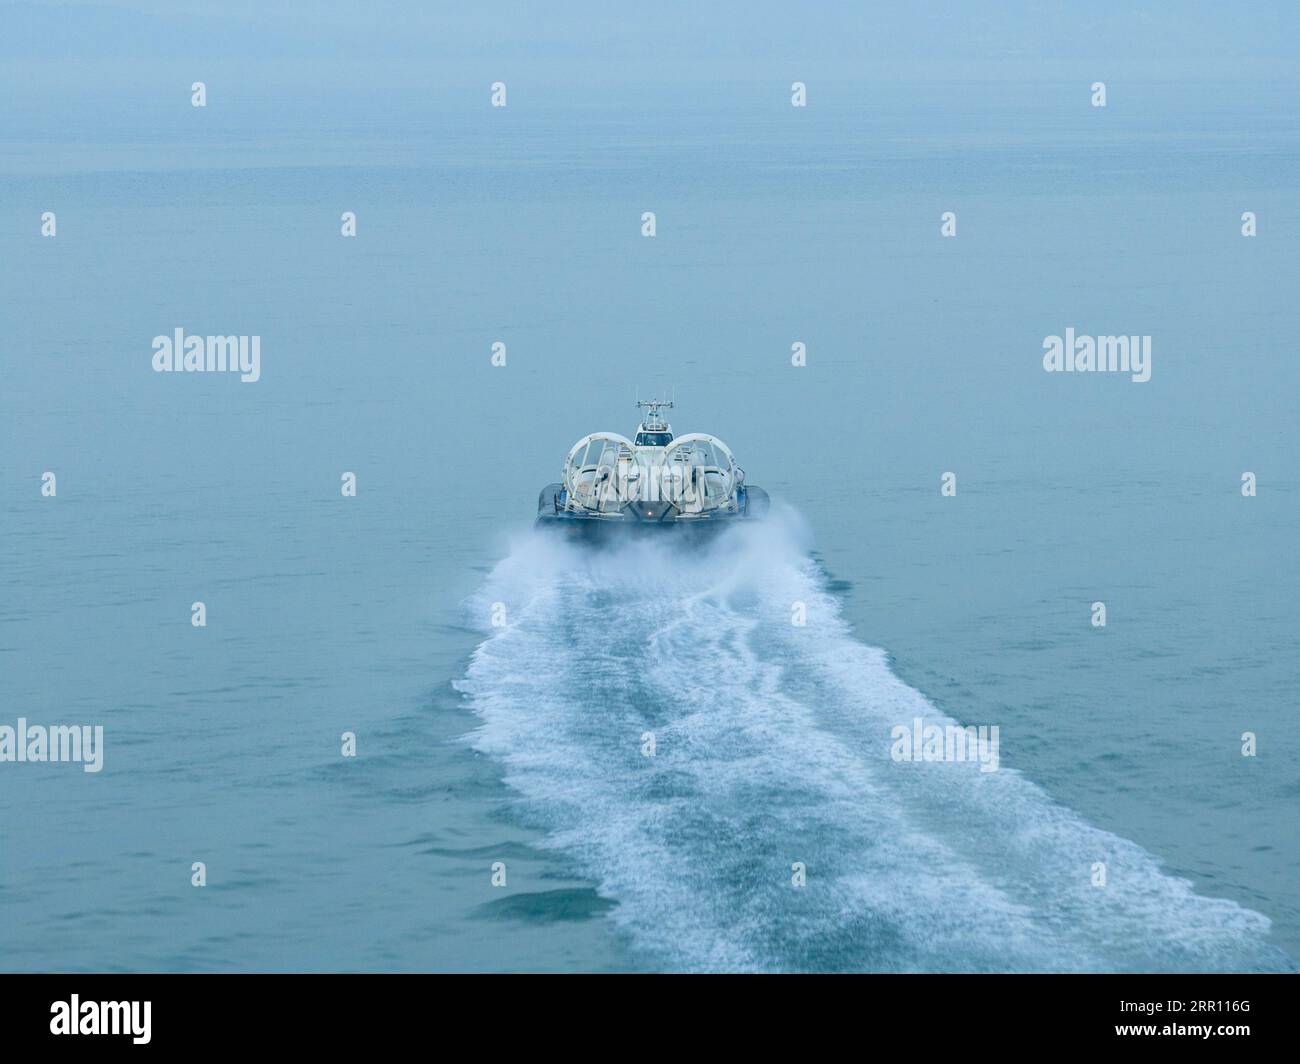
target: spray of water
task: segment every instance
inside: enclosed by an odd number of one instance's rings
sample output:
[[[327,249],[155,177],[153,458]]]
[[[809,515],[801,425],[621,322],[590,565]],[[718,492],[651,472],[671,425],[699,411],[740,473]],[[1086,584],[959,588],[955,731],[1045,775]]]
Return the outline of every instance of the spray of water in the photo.
[[[535,532],[516,541],[468,607],[486,633],[460,686],[481,723],[466,740],[498,760],[524,817],[616,906],[611,913],[649,964],[680,970],[1204,970],[1285,968],[1286,960],[1266,942],[1269,920],[1228,900],[1202,897],[1131,842],[1092,827],[1010,766],[982,773],[976,763],[901,763],[891,758],[891,729],[919,718],[941,725],[955,723],[891,673],[884,652],[855,640],[807,547],[809,538],[795,514],[775,509],[771,520],[692,547],[668,536],[595,551]],[[504,626],[488,625],[495,603],[504,605]],[[1106,886],[1094,886],[1095,863],[1106,865]],[[792,624],[796,602],[804,605],[807,624]]]

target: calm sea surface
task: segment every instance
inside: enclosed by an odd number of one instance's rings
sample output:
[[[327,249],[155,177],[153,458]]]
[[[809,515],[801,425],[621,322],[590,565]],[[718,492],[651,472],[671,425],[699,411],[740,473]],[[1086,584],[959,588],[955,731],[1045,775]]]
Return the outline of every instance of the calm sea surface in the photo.
[[[625,91],[618,99],[512,95],[510,107],[358,97],[331,108],[232,106],[164,115],[155,101],[98,101],[54,124],[15,117],[0,129],[0,266],[5,320],[0,397],[0,722],[103,724],[105,768],[0,763],[0,968],[84,970],[759,969],[939,970],[1291,969],[1300,957],[1300,567],[1296,567],[1300,108],[1294,85],[1233,86],[1213,99],[1173,84],[1127,86],[1122,107],[1081,107],[1076,85],[843,87],[801,112],[763,87]],[[583,433],[634,429],[633,395],[676,387],[675,430],[717,433],[779,505],[770,525],[690,554],[656,543],[596,556],[536,536],[530,528],[537,492]],[[918,718],[1000,726],[1000,771],[890,760],[889,728]],[[175,330],[261,336],[262,380],[151,372],[151,338]],[[1042,340],[1067,330],[1152,336],[1152,380],[1043,373]],[[40,212],[57,212],[58,238],[39,236]],[[357,212],[358,237],[339,237],[341,212]],[[342,732],[356,732],[358,757],[340,757]],[[656,212],[657,237],[640,237],[642,211]],[[40,497],[45,470],[57,473],[58,498]],[[357,497],[340,496],[342,472],[357,473]]]

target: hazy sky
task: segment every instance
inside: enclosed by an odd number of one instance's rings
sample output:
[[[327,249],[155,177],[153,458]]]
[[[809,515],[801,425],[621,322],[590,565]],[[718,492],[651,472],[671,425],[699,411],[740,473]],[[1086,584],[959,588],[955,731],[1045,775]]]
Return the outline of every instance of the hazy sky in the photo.
[[[496,79],[601,86],[660,81],[690,83],[776,79],[816,82],[871,80],[1125,79],[1186,80],[1295,79],[1300,71],[1300,4],[1295,0],[1262,0],[1245,5],[1196,0],[1125,4],[1088,0],[941,3],[696,0],[664,3],[532,2],[425,3],[418,0],[127,0],[89,3],[5,3],[0,6],[0,59],[6,84],[64,88],[94,77],[147,83],[151,70],[181,73],[198,62],[225,72],[256,70],[266,80],[316,80],[324,86],[475,84]]]

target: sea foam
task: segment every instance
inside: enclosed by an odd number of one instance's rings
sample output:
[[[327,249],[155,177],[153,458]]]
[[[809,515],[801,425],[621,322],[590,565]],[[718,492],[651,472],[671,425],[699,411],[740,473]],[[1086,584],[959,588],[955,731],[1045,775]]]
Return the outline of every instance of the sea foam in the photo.
[[[984,773],[976,762],[900,763],[890,757],[890,729],[901,723],[958,724],[891,672],[886,654],[854,638],[795,514],[778,507],[768,523],[730,530],[710,545],[688,547],[672,536],[593,551],[538,532],[519,538],[467,606],[486,633],[459,685],[481,722],[466,740],[499,762],[523,817],[615,906],[611,914],[649,965],[682,970],[1256,970],[1288,967],[1282,954],[1267,944],[1268,919],[1231,901],[1201,896],[1139,846],[1091,826],[1011,766]],[[1004,758],[1014,765],[1014,729],[1003,728]],[[1106,865],[1106,886],[1093,885],[1097,862]],[[791,622],[800,603],[805,625]]]

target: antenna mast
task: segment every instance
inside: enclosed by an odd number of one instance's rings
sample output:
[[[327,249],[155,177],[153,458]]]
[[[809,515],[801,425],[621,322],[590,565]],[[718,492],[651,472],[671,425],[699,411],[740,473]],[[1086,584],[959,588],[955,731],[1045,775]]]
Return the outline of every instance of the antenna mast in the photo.
[[[654,399],[644,401],[637,399],[636,406],[640,409],[647,410],[642,424],[647,431],[664,431],[666,427],[659,413],[661,408],[672,408],[674,405],[673,401]]]

